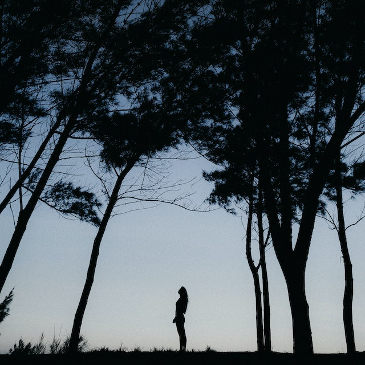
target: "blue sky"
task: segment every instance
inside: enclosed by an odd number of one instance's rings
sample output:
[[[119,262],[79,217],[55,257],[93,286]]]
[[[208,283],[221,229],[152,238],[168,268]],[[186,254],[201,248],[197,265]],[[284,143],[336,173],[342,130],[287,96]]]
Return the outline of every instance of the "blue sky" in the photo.
[[[190,212],[172,205],[160,205],[152,209],[136,211],[114,217],[110,222],[101,247],[95,281],[83,322],[82,333],[88,340],[90,348],[106,346],[114,350],[122,345],[130,349],[137,347],[147,350],[155,347],[178,349],[178,338],[173,321],[178,288],[183,284],[187,289],[190,300],[186,317],[188,349],[203,350],[208,346],[218,351],[254,351],[256,346],[255,311],[253,283],[244,252],[244,229],[239,217],[230,215],[221,209],[206,213]],[[1,339],[0,352],[6,352],[20,339],[36,342],[44,332],[46,343],[54,337],[63,339],[69,334],[83,285],[96,228],[88,224],[63,218],[41,204],[32,217],[7,281],[1,298],[15,286],[11,314],[0,326]],[[337,236],[322,219],[318,219],[309,256],[306,281],[315,352],[342,352],[346,350],[342,321],[343,264]],[[284,280],[273,250],[269,249],[267,253],[272,319],[273,350],[290,352],[292,348],[291,317]],[[365,351],[364,271],[362,267],[365,250],[363,235],[365,221],[348,230],[350,251],[354,268],[354,312],[355,332],[358,351]],[[203,159],[180,162],[176,161],[172,167],[171,179],[200,176],[202,169],[212,167]],[[9,209],[1,217],[2,242],[0,252],[2,258],[12,233],[13,224]],[[212,186],[202,180],[194,186],[194,201],[197,205],[206,198]],[[347,203],[345,210],[349,224],[361,211],[362,200],[361,196],[357,201]],[[188,193],[191,188],[188,184],[185,188]]]

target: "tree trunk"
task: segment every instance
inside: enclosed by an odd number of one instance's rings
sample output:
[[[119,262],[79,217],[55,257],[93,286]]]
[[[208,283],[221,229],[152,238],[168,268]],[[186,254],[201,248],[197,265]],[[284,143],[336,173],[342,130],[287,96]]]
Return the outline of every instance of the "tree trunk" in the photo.
[[[342,184],[340,165],[340,159],[337,159],[336,164],[336,202],[338,217],[338,228],[337,230],[344,264],[345,278],[345,285],[343,299],[343,321],[348,354],[354,354],[356,351],[353,323],[353,313],[352,309],[353,297],[353,280],[352,265],[348,248],[343,207]]]
[[[291,229],[286,233],[280,224],[278,211],[274,193],[270,178],[265,169],[265,164],[260,170],[260,179],[263,188],[265,201],[265,206],[269,221],[271,235],[275,252],[285,278],[290,302],[293,327],[293,350],[295,354],[304,355],[309,355],[313,354],[313,345],[308,305],[305,294],[304,278],[305,274],[305,266],[308,256],[306,251],[303,253],[300,249],[299,253],[293,251],[292,246]],[[301,241],[301,245],[309,248],[311,236],[304,238],[309,239],[306,246]],[[303,231],[303,224],[301,228]]]
[[[260,253],[261,271],[262,275],[263,295],[263,303],[264,325],[264,336],[265,348],[265,352],[271,352],[271,319],[270,304],[269,295],[268,278],[266,264],[265,251],[263,248],[263,252]]]
[[[246,237],[246,255],[249,266],[253,277],[255,294],[256,312],[256,319],[257,341],[257,348],[258,352],[263,352],[265,347],[264,346],[263,322],[262,309],[262,296],[258,271],[258,267],[256,267],[253,260],[251,251],[252,231],[253,205],[253,197],[251,193],[249,204],[248,220],[247,224]]]
[[[77,353],[80,336],[81,327],[88,300],[94,280],[99,251],[102,239],[113,210],[118,200],[118,196],[120,188],[125,177],[133,167],[136,161],[134,160],[128,163],[117,179],[115,184],[106,209],[94,241],[91,255],[86,279],[82,293],[74,319],[68,351],[73,354]]]
[[[258,272],[257,270],[251,271],[254,282],[255,297],[256,311],[256,318],[257,340],[257,349],[259,353],[260,353],[264,352],[265,348],[264,339],[263,324],[262,305],[262,295],[261,291],[259,277]]]
[[[313,354],[313,345],[309,314],[309,309],[305,292],[305,286],[304,271],[296,267],[288,272],[288,270],[284,273],[286,281],[293,323],[293,350],[294,354],[302,356],[305,355],[309,355]]]
[[[266,243],[264,238],[263,225],[263,219],[262,202],[263,204],[262,195],[262,191],[263,190],[259,189],[259,197],[257,213],[258,221],[259,239],[260,261],[261,270],[262,278],[263,300],[263,314],[264,332],[264,336],[265,352],[271,352],[271,330],[270,307],[268,277],[266,263],[266,257],[265,253]],[[268,235],[269,238],[269,232]]]

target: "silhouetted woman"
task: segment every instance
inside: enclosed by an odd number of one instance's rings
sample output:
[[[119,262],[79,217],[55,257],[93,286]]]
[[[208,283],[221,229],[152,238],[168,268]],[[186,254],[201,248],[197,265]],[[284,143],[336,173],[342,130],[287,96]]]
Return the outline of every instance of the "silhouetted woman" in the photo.
[[[177,300],[176,304],[176,308],[175,317],[172,323],[176,323],[177,331],[179,336],[180,344],[180,351],[186,351],[186,345],[187,341],[184,327],[185,319],[184,314],[186,313],[188,302],[188,295],[186,290],[183,286],[179,289],[178,293],[180,294],[180,298]]]

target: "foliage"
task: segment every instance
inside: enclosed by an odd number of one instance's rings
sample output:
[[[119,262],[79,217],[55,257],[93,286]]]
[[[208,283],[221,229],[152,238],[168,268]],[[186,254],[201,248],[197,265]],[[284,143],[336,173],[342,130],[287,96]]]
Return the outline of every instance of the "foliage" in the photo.
[[[100,225],[100,219],[97,211],[102,205],[93,192],[74,185],[74,183],[69,181],[59,180],[52,185],[45,188],[40,200],[63,215],[71,215],[81,220],[92,224],[96,226]],[[28,178],[24,185],[29,191],[34,191],[37,184],[42,173],[42,169],[35,168]]]
[[[19,139],[19,132],[17,128],[11,123],[7,121],[1,121],[0,119],[0,147],[5,144],[15,144]]]
[[[363,193],[365,190],[365,161],[362,161],[363,156],[357,157],[352,161],[349,157],[346,158],[342,156],[341,161],[339,165],[341,180],[342,188],[347,190],[354,196]],[[336,172],[334,168],[330,172],[324,193],[325,196],[331,201],[336,201]]]
[[[124,167],[129,160],[134,159],[138,160],[143,156],[151,156],[160,151],[174,146],[178,141],[179,131],[174,124],[162,119],[158,110],[150,102],[150,108],[144,107],[144,111],[141,106],[135,113],[124,114],[118,113],[114,113],[110,118],[104,119],[103,123],[98,123],[91,132],[95,139],[102,145],[101,158],[109,170],[113,167]]]
[[[9,307],[13,299],[14,294],[13,293],[14,289],[13,288],[10,292],[0,304],[0,323],[4,321],[4,320],[9,314],[10,309]]]
[[[81,221],[85,221],[93,224],[97,227],[100,223],[100,220],[95,209],[100,208],[101,204],[95,196],[95,194],[79,187],[75,187],[73,183],[60,180],[44,192],[42,196],[42,201],[44,201],[63,214],[77,216]]]
[[[38,100],[39,87],[36,81],[41,81],[51,69],[50,56],[57,63],[58,59],[54,51],[55,45],[60,39],[60,30],[65,28],[71,19],[72,5],[70,0],[62,0],[54,4],[41,0],[31,0],[26,3],[19,1],[6,0],[2,2],[1,23],[1,33],[2,41],[0,73],[0,82],[2,93],[0,105],[0,112],[13,116],[19,115],[19,104],[26,108],[28,115],[38,116],[43,114],[44,108]]]

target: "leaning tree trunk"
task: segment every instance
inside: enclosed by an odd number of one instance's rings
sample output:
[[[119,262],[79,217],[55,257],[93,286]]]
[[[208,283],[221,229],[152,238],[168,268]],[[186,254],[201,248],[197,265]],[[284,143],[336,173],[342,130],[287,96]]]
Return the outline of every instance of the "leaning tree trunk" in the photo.
[[[343,298],[343,319],[347,349],[347,353],[352,354],[356,352],[353,322],[353,312],[352,308],[353,300],[353,278],[352,265],[348,248],[343,207],[342,184],[340,165],[340,159],[337,159],[336,164],[336,202],[338,217],[338,231],[337,229],[344,264],[345,278],[345,286]]]
[[[69,121],[64,130],[61,134],[58,141],[38,182],[36,187],[24,209],[20,213],[13,235],[7,249],[0,267],[0,293],[2,290],[13,263],[19,246],[26,229],[27,225],[39,199],[55,166],[57,163],[64,147],[67,141],[74,124],[73,122]]]
[[[86,279],[82,293],[74,319],[68,351],[73,354],[77,353],[80,336],[81,327],[84,315],[88,300],[94,280],[96,267],[99,254],[99,251],[102,239],[113,210],[118,200],[118,196],[120,188],[125,177],[133,167],[135,163],[135,159],[129,163],[125,167],[118,177],[115,184],[106,209],[94,241],[91,255]]]

